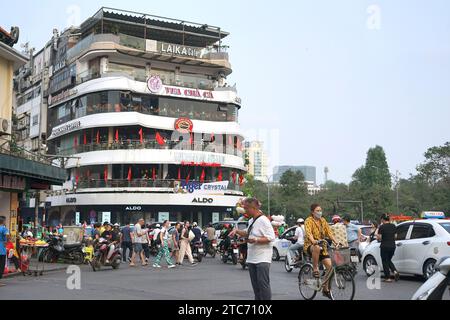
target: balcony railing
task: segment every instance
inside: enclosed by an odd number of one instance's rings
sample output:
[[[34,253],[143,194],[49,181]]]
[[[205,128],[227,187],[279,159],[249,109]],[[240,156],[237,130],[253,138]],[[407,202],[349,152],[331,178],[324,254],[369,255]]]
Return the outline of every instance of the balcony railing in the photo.
[[[93,179],[87,179],[78,182],[77,187],[78,190],[81,189],[122,188],[160,188],[173,189],[175,185],[175,182],[180,181],[171,179],[162,180],[156,179],[155,180],[149,179],[133,179],[130,181],[126,179],[113,179],[109,180]],[[236,183],[230,181],[228,187],[227,191],[242,191],[242,186]],[[212,180],[205,180],[204,183],[208,183],[217,182]],[[199,181],[191,180],[191,182],[197,182]],[[171,189],[170,192],[174,192]]]
[[[237,148],[225,145],[215,145],[214,142],[194,142],[191,144],[187,142],[171,141],[166,141],[165,145],[161,145],[155,140],[143,140],[142,144],[139,140],[127,140],[127,141],[108,143],[98,143],[81,144],[73,147],[57,150],[58,155],[64,155],[64,156],[88,152],[108,150],[127,150],[148,149],[171,150],[177,149],[180,150],[199,151],[221,153],[241,157],[243,156],[243,152]]]

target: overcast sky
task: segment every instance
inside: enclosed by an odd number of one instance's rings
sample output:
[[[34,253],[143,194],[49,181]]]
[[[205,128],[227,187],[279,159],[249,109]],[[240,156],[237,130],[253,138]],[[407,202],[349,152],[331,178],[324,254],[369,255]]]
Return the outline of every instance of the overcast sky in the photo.
[[[415,166],[424,160],[423,154],[429,147],[443,144],[450,139],[450,0],[397,0],[369,1],[365,0],[253,1],[232,0],[224,1],[124,1],[114,0],[106,1],[84,0],[80,1],[19,0],[8,2],[9,9],[0,11],[0,25],[7,30],[14,24],[21,28],[20,44],[27,41],[38,50],[51,38],[53,28],[63,29],[72,24],[76,25],[95,13],[102,5],[219,26],[232,34],[224,42],[230,46],[230,57],[234,72],[227,83],[237,85],[243,104],[240,114],[240,123],[248,138],[260,138],[265,140],[272,166],[281,164],[315,165],[318,172],[318,182],[323,182],[323,166],[329,166],[329,179],[342,182],[349,182],[354,171],[364,163],[367,150],[378,144],[385,149],[391,171],[399,170],[404,178],[415,172]]]

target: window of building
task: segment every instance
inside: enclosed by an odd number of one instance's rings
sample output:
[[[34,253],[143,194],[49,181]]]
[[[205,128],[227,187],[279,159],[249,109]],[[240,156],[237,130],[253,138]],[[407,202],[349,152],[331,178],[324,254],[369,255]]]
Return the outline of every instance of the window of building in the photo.
[[[32,122],[32,126],[38,125],[38,123],[39,115],[34,115],[33,118]]]

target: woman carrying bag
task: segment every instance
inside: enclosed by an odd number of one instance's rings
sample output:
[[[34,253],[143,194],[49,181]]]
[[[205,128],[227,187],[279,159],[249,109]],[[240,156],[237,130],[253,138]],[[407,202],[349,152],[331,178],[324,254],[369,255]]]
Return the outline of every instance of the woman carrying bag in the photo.
[[[190,243],[195,236],[190,227],[190,225],[189,221],[185,221],[180,235],[180,239],[179,243],[180,245],[180,249],[178,259],[178,265],[182,265],[184,258],[186,254],[191,265],[192,266],[198,265],[196,264],[198,263],[194,263],[194,260],[192,254]]]

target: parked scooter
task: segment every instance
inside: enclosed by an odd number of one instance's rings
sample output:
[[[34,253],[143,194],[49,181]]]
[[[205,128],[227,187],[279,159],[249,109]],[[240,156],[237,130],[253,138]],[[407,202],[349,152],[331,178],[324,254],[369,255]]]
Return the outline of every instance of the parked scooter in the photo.
[[[84,243],[70,244],[64,244],[62,236],[53,236],[53,235],[49,237],[48,242],[49,246],[42,251],[39,258],[41,261],[49,263],[55,263],[60,259],[67,263],[83,264],[85,260],[85,255],[83,251]]]
[[[413,296],[411,300],[442,300],[446,289],[449,289],[450,293],[450,256],[446,256],[441,259],[436,263],[435,268],[436,272],[419,288]]]
[[[110,266],[114,269],[118,269],[120,265],[122,260],[122,256],[121,249],[117,246],[116,246],[112,255],[110,259],[109,258],[109,263],[106,263],[106,260],[109,249],[108,242],[105,238],[100,238],[95,245],[94,256],[91,262],[92,267],[94,272],[100,270],[102,266]]]

